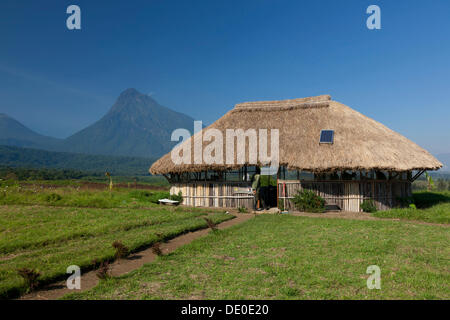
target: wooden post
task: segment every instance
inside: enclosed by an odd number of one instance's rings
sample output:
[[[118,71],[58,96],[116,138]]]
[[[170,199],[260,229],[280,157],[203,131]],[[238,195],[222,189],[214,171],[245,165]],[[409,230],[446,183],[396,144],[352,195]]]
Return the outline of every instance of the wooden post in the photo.
[[[280,170],[280,166],[277,171],[277,207],[279,210],[279,182]]]

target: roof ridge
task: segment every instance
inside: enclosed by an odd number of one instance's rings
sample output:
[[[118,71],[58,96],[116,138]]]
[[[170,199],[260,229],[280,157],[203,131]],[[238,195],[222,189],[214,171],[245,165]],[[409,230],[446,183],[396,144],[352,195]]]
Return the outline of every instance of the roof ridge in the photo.
[[[265,112],[282,111],[298,109],[309,109],[324,108],[328,108],[331,101],[310,101],[312,102],[292,103],[283,103],[279,104],[275,103],[273,104],[255,105],[241,106],[237,105],[231,112],[241,112],[258,111]]]
[[[289,99],[282,100],[262,101],[257,101],[240,103],[235,105],[235,109],[237,108],[256,107],[254,106],[262,107],[267,106],[265,107],[277,106],[296,105],[308,103],[315,103],[320,102],[331,101],[331,95],[320,95],[318,96],[312,96],[303,98]]]

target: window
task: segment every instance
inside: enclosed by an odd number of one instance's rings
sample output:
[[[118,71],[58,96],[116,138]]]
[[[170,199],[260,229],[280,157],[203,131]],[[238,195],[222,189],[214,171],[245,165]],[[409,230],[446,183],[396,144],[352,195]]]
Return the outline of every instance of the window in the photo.
[[[320,139],[320,143],[322,143],[333,144],[334,136],[334,130],[321,130]]]

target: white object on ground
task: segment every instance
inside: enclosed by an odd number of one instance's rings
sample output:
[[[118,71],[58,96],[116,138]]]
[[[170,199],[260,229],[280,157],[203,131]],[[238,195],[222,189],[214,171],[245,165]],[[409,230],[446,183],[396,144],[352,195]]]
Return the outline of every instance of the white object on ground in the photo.
[[[161,204],[178,204],[179,202],[179,201],[167,199],[168,198],[163,198],[165,199],[160,199],[157,201]]]

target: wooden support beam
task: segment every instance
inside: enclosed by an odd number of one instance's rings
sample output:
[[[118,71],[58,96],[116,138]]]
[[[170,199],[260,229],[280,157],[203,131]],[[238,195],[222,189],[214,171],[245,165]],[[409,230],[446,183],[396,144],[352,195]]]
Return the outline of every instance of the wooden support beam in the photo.
[[[411,183],[415,181],[419,176],[423,174],[426,170],[419,170],[417,174],[416,172],[416,175],[413,176],[410,181]]]

